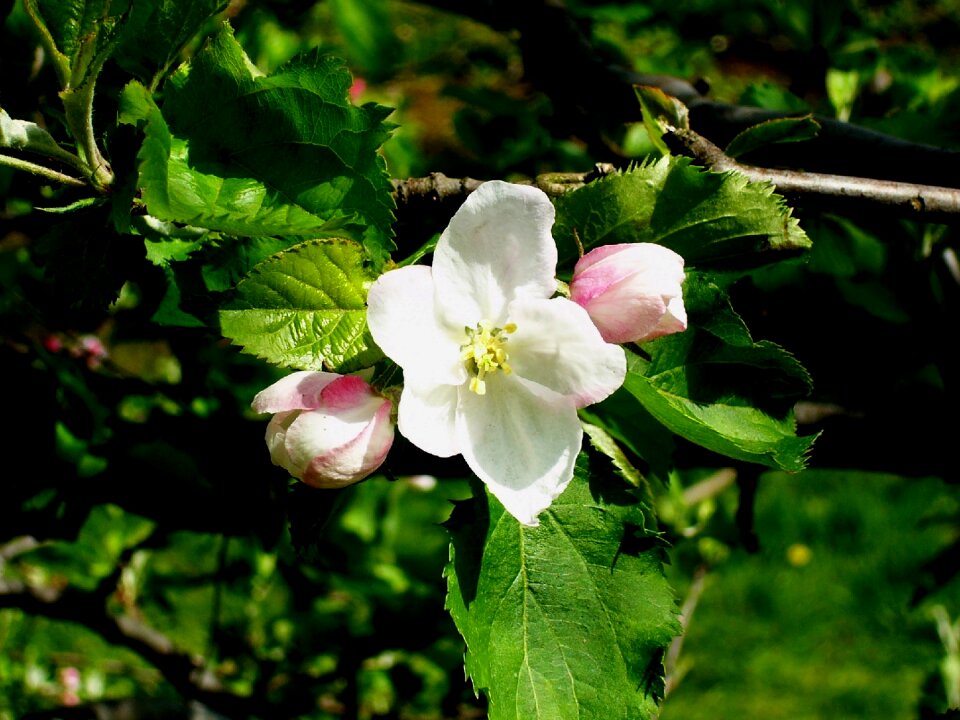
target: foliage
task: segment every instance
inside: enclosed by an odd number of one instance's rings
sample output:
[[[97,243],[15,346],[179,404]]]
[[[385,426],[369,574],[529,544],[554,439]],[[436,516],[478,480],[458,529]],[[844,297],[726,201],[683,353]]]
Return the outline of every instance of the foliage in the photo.
[[[959,499],[951,427],[960,360],[950,338],[960,298],[954,226],[821,211],[735,173],[714,173],[670,152],[669,127],[700,128],[706,107],[645,86],[602,108],[539,89],[561,48],[494,2],[447,13],[427,3],[138,0],[27,0],[5,5],[0,110],[0,326],[0,362],[12,391],[0,516],[0,719],[50,716],[78,703],[101,716],[214,713],[227,717],[565,718],[743,716],[935,717],[955,703]],[[399,435],[378,475],[338,491],[310,489],[272,465],[251,399],[292,368],[357,373],[395,400],[403,378],[367,330],[367,291],[398,264],[426,263],[462,195],[405,202],[394,184],[433,172],[538,183],[552,193],[561,280],[585,250],[616,243],[658,242],[684,256],[687,330],[627,348],[624,387],[579,413],[587,435],[570,484],[532,528],[518,524],[459,460],[429,456]],[[909,139],[957,145],[958,59],[939,34],[960,24],[950,4],[785,2],[571,2],[564,11],[605,66],[712,79],[711,98],[784,113],[717,140],[729,156],[753,163],[773,146],[811,155],[827,119],[840,118]],[[612,159],[617,169],[562,180],[555,177]],[[578,93],[591,66],[583,63],[565,80]]]

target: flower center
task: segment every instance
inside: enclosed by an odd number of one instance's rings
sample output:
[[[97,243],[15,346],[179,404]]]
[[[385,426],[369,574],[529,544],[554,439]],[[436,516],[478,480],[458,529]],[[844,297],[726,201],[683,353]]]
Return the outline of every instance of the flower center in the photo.
[[[501,370],[507,375],[513,371],[507,362],[508,354],[505,347],[508,340],[508,335],[516,331],[517,327],[514,323],[508,323],[502,328],[490,328],[485,322],[479,322],[474,330],[465,326],[466,342],[460,346],[462,352],[461,357],[471,377],[469,389],[480,396],[486,392],[484,379],[487,374]]]

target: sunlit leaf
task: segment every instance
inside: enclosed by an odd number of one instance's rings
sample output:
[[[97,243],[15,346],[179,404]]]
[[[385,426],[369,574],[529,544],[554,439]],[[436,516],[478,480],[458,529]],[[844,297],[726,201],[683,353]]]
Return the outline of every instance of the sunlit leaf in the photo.
[[[466,666],[475,687],[489,696],[491,720],[643,719],[657,716],[657,699],[662,690],[662,651],[678,629],[673,596],[662,574],[663,553],[656,536],[645,530],[644,509],[605,457],[581,452],[572,482],[533,528],[521,526],[492,496],[458,504],[448,525],[452,535],[452,559],[447,568],[448,607],[467,644]]]
[[[279,365],[311,370],[332,369],[347,371],[368,366],[382,358],[382,354],[373,342],[366,324],[366,297],[368,288],[378,275],[364,264],[364,253],[358,244],[345,240],[307,241],[259,264],[250,275],[237,286],[237,298],[220,312],[221,331],[246,351]]]
[[[390,110],[377,105],[351,106],[346,98],[351,79],[341,60],[315,53],[299,57],[268,78],[257,74],[226,25],[189,64],[178,70],[168,85],[162,112],[144,87],[131,82],[122,97],[122,120],[142,124],[146,135],[139,157],[140,182],[149,212],[158,218],[241,235],[349,235],[361,240],[376,262],[384,263],[393,244],[389,239],[393,219],[391,189],[378,149],[391,129],[383,122]]]
[[[671,248],[683,256],[688,266],[728,263],[755,265],[782,257],[783,252],[805,250],[811,243],[780,196],[774,195],[771,186],[749,182],[745,177],[734,173],[718,174],[693,166],[688,158],[666,157],[656,162],[603,178],[556,200],[557,220],[554,231],[560,250],[561,263],[577,258],[575,231],[586,250],[598,245],[631,242],[656,242]]]

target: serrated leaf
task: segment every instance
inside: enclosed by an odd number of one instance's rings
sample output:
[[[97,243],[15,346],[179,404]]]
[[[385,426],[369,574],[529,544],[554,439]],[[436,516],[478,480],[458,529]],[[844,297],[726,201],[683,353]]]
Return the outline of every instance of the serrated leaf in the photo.
[[[808,248],[812,244],[780,196],[774,194],[770,185],[749,182],[744,176],[732,173],[717,174],[692,165],[688,158],[664,157],[658,161],[600,179],[556,200],[557,218],[554,230],[562,263],[570,263],[579,256],[574,231],[578,234],[585,250],[599,245],[632,242],[655,242],[670,248],[684,257],[688,267],[718,263],[755,265],[782,257],[782,253]]]
[[[613,476],[609,461],[591,453],[581,453],[570,485],[533,528],[522,526],[490,495],[457,505],[448,524],[452,536],[451,559],[445,572],[448,582],[447,606],[467,644],[466,669],[476,688],[488,695],[490,720],[638,720],[655,717],[662,686],[662,652],[678,630],[673,595],[662,573],[663,553],[655,534],[644,530],[643,507],[620,479]]]
[[[313,237],[352,234],[361,239],[374,261],[382,265],[388,258],[394,204],[384,162],[377,152],[392,128],[383,121],[391,110],[372,104],[354,108],[346,98],[351,79],[341,60],[317,53],[301,56],[268,77],[257,74],[226,25],[190,63],[180,68],[168,83],[162,113],[142,86],[130,84],[123,94],[122,117],[125,122],[143,122],[146,138],[138,156],[141,187],[150,213],[162,219],[210,228],[237,235],[308,235]],[[352,233],[351,223],[361,231]]]
[[[676,98],[665,93],[662,89],[652,86],[635,86],[635,92],[641,107],[644,125],[652,142],[662,155],[669,155],[670,151],[663,139],[663,135],[672,130],[689,127],[687,107]]]
[[[628,351],[628,371],[624,387],[652,415],[673,432],[697,444],[730,457],[792,471],[802,469],[815,436],[797,437],[792,405],[810,390],[810,377],[794,357],[775,344],[765,341],[753,341],[742,321],[730,307],[725,293],[699,274],[690,274],[684,286],[684,297],[690,321],[687,331],[658,339],[645,345],[651,359],[647,361]]]
[[[306,241],[259,264],[249,276],[237,285],[237,298],[220,311],[221,332],[244,350],[278,365],[310,370],[326,369],[347,372],[372,365],[384,356],[370,336],[366,321],[366,298],[368,286],[378,277],[375,272],[364,265],[365,256],[361,246],[348,240]]]
[[[767,145],[779,143],[801,142],[816,137],[820,129],[820,125],[810,114],[802,117],[786,118],[779,118],[759,123],[746,129],[733,138],[726,148],[724,153],[735,158]]]

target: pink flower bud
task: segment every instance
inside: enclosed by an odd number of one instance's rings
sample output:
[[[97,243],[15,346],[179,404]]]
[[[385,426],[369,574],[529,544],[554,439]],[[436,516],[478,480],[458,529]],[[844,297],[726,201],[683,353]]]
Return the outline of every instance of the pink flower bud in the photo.
[[[394,424],[391,416],[392,404],[390,400],[378,394],[360,377],[321,372],[299,371],[291,374],[258,393],[252,404],[254,411],[276,413],[267,426],[266,441],[274,464],[283,467],[293,476],[312,486],[322,488],[337,488],[358,482],[372,473],[382,464],[393,442]]]
[[[681,285],[685,277],[683,258],[672,250],[653,243],[628,243],[598,247],[584,255],[576,264],[570,286],[571,299],[586,309],[605,341],[611,343],[642,342],[687,329],[687,318],[683,302]]]

